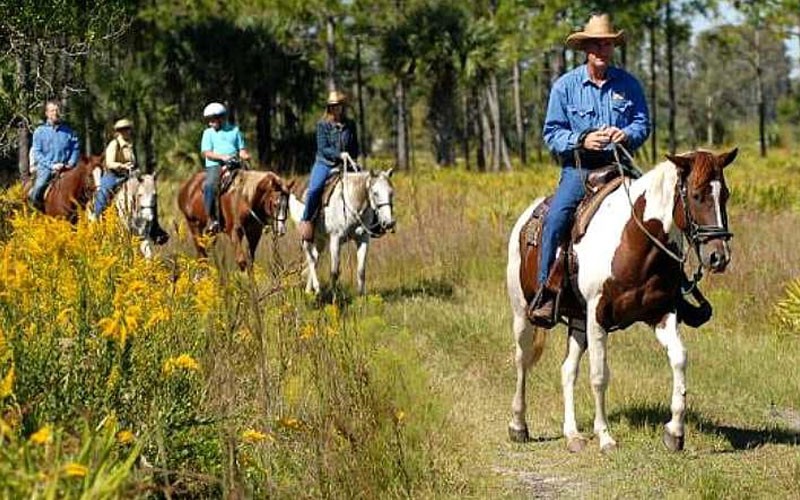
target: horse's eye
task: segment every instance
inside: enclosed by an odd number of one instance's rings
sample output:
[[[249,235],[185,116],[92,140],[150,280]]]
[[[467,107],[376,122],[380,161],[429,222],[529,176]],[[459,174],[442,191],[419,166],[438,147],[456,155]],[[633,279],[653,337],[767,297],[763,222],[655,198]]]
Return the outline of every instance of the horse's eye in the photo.
[[[696,202],[700,202],[702,198],[702,196],[700,192],[694,192],[692,195],[692,199]]]

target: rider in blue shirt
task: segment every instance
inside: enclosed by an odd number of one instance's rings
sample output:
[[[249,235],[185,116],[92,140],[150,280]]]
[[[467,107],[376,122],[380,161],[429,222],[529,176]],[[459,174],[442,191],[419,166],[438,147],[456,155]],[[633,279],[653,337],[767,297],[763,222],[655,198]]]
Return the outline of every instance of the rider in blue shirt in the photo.
[[[36,178],[32,189],[29,194],[29,203],[36,208],[42,207],[45,190],[50,181],[60,170],[74,168],[78,162],[80,149],[78,138],[71,128],[60,120],[60,104],[56,101],[51,100],[46,103],[45,108],[46,122],[41,125],[34,131],[32,149],[36,167]]]
[[[542,136],[550,150],[558,159],[562,167],[560,182],[543,225],[538,277],[539,292],[529,306],[528,317],[537,326],[552,327],[555,293],[546,284],[560,241],[569,229],[577,206],[583,197],[586,171],[612,164],[615,160],[612,143],[623,144],[631,153],[639,148],[649,135],[650,127],[647,105],[641,86],[634,76],[622,69],[610,65],[615,46],[624,43],[624,31],[614,31],[608,14],[593,15],[583,31],[574,33],[566,39],[567,47],[586,52],[586,63],[560,77],[552,87]]]
[[[306,197],[304,210],[299,227],[301,238],[306,241],[313,241],[314,229],[313,221],[319,211],[325,184],[334,167],[347,166],[343,164],[347,159],[355,161],[359,154],[359,148],[355,122],[346,117],[346,97],[343,93],[336,91],[331,91],[328,96],[325,115],[318,123],[316,132],[317,150],[314,164],[312,168]]]
[[[201,141],[201,151],[206,171],[206,179],[203,187],[204,197],[204,205],[208,215],[208,225],[206,231],[213,234],[220,231],[221,227],[218,219],[217,198],[222,164],[238,156],[242,160],[249,161],[251,157],[247,151],[244,139],[239,128],[226,120],[227,110],[221,103],[213,102],[204,107],[204,116],[208,121],[209,126],[203,133]]]

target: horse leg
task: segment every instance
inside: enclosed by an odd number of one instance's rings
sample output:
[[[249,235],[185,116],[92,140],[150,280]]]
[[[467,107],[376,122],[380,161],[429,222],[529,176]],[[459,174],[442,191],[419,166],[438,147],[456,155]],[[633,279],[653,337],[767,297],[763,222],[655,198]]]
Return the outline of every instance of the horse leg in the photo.
[[[608,334],[597,321],[595,312],[600,298],[596,297],[587,304],[587,342],[590,365],[590,381],[595,403],[594,433],[599,439],[599,444],[601,452],[610,452],[616,448],[616,442],[609,432],[605,404],[605,396],[610,376],[610,372],[607,362],[607,344]]]
[[[685,369],[687,361],[686,350],[679,336],[677,321],[677,317],[675,313],[666,314],[661,322],[655,326],[655,333],[658,340],[666,349],[673,373],[673,389],[671,403],[672,419],[666,424],[663,439],[665,445],[672,451],[681,451],[684,447],[684,436],[685,430],[684,426],[686,389],[685,382]]]
[[[316,268],[319,256],[319,253],[315,245],[311,242],[303,241],[302,244],[304,252],[306,258],[308,274],[305,292],[310,293],[319,294],[320,286]]]
[[[252,266],[255,261],[255,255],[263,230],[260,224],[249,223],[245,229],[245,236],[248,245],[249,259],[250,266]]]
[[[235,256],[237,264],[240,270],[244,271],[248,266],[249,263],[243,247],[243,242],[245,231],[243,226],[236,224],[231,230],[230,234],[235,250]]]
[[[365,280],[366,272],[366,264],[369,242],[369,235],[360,235],[355,241],[357,249],[357,277],[358,291],[360,295],[366,295],[366,290]]]
[[[533,327],[526,317],[523,310],[514,312],[513,327],[515,338],[515,362],[517,374],[517,380],[515,392],[512,402],[512,418],[508,425],[509,438],[515,442],[527,442],[530,438],[526,418],[526,384],[527,372],[540,358],[544,349],[546,334],[545,330]]]
[[[331,283],[331,287],[333,288],[337,287],[340,270],[340,251],[342,239],[339,235],[334,234],[331,235],[329,243],[330,247],[331,265],[330,269]]]
[[[586,324],[584,320],[570,319],[568,328],[567,347],[567,353],[561,368],[562,387],[564,407],[564,414],[563,433],[567,442],[567,449],[574,453],[583,450],[587,443],[586,438],[579,433],[576,422],[574,406],[574,389],[579,370],[579,365],[582,355],[587,350],[586,329]]]

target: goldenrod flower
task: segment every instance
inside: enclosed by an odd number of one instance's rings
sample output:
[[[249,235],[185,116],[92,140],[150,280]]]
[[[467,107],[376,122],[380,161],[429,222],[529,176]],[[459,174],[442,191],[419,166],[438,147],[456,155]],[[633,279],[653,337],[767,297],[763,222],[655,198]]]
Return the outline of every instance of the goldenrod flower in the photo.
[[[82,477],[86,476],[88,472],[88,468],[84,465],[72,462],[66,464],[63,468],[64,473],[69,477]]]
[[[40,428],[40,429],[30,436],[30,441],[34,444],[42,445],[51,441],[52,439],[52,426],[48,424]]]
[[[163,364],[162,371],[165,375],[170,375],[177,369],[182,369],[188,371],[198,371],[200,367],[199,363],[193,358],[187,354],[181,354],[179,356],[167,359]]]
[[[132,443],[135,437],[133,433],[129,430],[120,430],[116,435],[116,439],[119,444],[127,444]]]
[[[0,400],[1,400],[9,396],[13,393],[13,389],[15,376],[15,370],[13,364],[9,370],[5,377],[0,382]]]
[[[242,433],[241,437],[243,441],[250,443],[255,443],[265,441],[274,441],[274,437],[269,433],[263,433],[259,431],[251,429],[248,429]]]

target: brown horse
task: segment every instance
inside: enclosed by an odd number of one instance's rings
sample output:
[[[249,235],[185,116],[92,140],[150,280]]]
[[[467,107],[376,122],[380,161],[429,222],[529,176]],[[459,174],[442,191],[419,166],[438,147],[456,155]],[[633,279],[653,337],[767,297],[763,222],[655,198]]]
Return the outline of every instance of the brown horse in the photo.
[[[96,155],[90,156],[82,155],[76,167],[68,170],[63,170],[55,175],[45,193],[42,212],[47,215],[64,218],[74,224],[77,220],[79,207],[84,207],[91,200],[95,190],[95,184],[92,172],[96,169],[102,169],[104,155]],[[27,195],[33,184],[34,178],[29,178],[23,184],[23,192],[27,203]]]
[[[278,235],[285,235],[289,193],[294,181],[287,183],[277,175],[271,172],[240,170],[230,188],[219,197],[220,221],[224,231],[231,239],[235,248],[237,265],[243,270],[252,266],[256,249],[263,231],[269,226]],[[208,222],[208,216],[203,205],[203,186],[206,176],[205,172],[198,172],[181,185],[178,196],[178,205],[185,217],[192,235],[196,249],[200,257],[207,257],[207,252],[200,238]],[[242,238],[247,240],[249,253],[244,253]]]
[[[588,349],[590,378],[595,405],[594,431],[602,451],[612,450],[617,445],[609,432],[605,404],[605,394],[608,383],[607,341],[608,333],[642,321],[652,327],[659,342],[666,348],[673,374],[672,417],[665,427],[664,442],[671,450],[682,450],[684,445],[685,383],[686,352],[678,330],[683,264],[688,253],[694,251],[702,267],[713,272],[723,272],[731,259],[726,206],[729,194],[723,171],[736,157],[736,149],[718,155],[703,150],[671,157],[635,181],[627,180],[604,200],[589,223],[583,236],[566,251],[570,269],[570,289],[583,308],[558,311],[568,320],[568,351],[561,370],[564,401],[564,433],[569,451],[580,451],[587,441],[578,431],[574,408],[574,386],[581,357]],[[536,200],[519,218],[511,234],[508,249],[507,285],[513,313],[513,327],[516,340],[517,381],[508,433],[514,441],[528,440],[525,392],[527,372],[541,356],[547,332],[532,326],[526,315],[527,304],[534,293],[537,251],[531,252],[525,247],[538,247],[537,237],[525,238],[525,227],[543,200]]]

